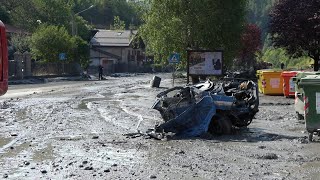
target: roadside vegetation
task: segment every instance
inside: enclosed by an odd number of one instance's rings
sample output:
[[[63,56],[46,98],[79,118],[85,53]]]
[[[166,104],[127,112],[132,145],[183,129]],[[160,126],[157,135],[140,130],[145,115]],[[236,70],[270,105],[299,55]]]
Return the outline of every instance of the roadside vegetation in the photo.
[[[225,62],[229,69],[233,64],[235,68],[242,69],[248,67],[257,67],[264,62],[270,62],[274,68],[279,68],[281,63],[284,63],[286,68],[295,69],[302,69],[307,68],[314,64],[319,56],[317,39],[319,19],[316,8],[320,4],[319,0],[305,1],[285,0],[281,1],[273,0],[241,0],[237,1],[227,0],[203,0],[199,1],[183,0],[164,0],[160,1],[152,0],[129,1],[125,0],[38,0],[22,1],[14,0],[10,1],[0,0],[0,18],[4,23],[13,25],[26,31],[28,35],[14,35],[11,39],[14,50],[19,52],[32,51],[33,58],[45,62],[59,61],[58,53],[67,53],[67,62],[79,62],[83,68],[89,65],[89,41],[92,37],[94,28],[105,29],[122,30],[129,29],[138,30],[146,45],[147,54],[154,56],[156,66],[166,66],[169,55],[174,52],[182,54],[183,60],[179,68],[186,68],[186,49],[215,49],[224,50]],[[287,16],[285,10],[289,8],[294,16]],[[317,70],[318,66],[316,62],[314,69]],[[295,29],[293,25],[300,28]],[[290,36],[295,33],[294,37]]]

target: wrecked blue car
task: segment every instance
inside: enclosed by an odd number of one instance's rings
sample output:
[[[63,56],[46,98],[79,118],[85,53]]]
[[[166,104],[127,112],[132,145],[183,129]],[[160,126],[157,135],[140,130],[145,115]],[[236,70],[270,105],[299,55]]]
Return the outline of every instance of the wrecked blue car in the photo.
[[[257,85],[253,81],[240,79],[225,79],[219,82],[214,82],[208,81],[204,83],[182,87],[177,87],[164,91],[157,95],[156,101],[152,107],[160,112],[164,122],[156,126],[153,133],[173,133],[178,136],[191,137],[199,136],[206,133],[217,134],[230,134],[233,128],[238,127],[244,127],[249,125],[257,112],[258,112],[259,102],[258,90]]]

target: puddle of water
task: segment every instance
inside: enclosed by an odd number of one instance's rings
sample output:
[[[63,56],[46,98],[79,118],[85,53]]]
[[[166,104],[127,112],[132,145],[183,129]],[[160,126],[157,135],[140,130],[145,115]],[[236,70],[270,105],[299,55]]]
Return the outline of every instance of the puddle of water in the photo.
[[[33,160],[39,162],[47,160],[51,160],[54,159],[55,155],[53,151],[53,146],[50,144],[45,148],[35,152],[34,153],[32,157]]]
[[[110,93],[106,93],[101,95],[103,96],[100,98],[94,98],[82,99],[80,104],[78,105],[78,109],[84,110],[91,109],[89,108],[88,107],[88,103],[93,102],[104,101],[108,100],[112,100],[111,96],[112,96],[114,95]],[[115,102],[117,102],[116,100]]]
[[[16,156],[23,151],[28,149],[29,147],[30,149],[30,142],[25,142],[21,144],[16,146],[12,146],[14,147],[14,149],[10,149],[10,148],[5,151],[5,152],[0,155],[0,159],[5,158],[12,157]]]
[[[85,101],[80,101],[82,102],[78,105],[78,109],[85,110],[89,109],[88,108],[87,105]]]
[[[129,98],[134,99],[139,99],[143,96],[136,95],[132,95],[130,96],[129,97]]]
[[[1,136],[0,141],[0,149],[4,147],[2,146],[4,146],[9,143],[12,139],[13,138],[2,138]]]

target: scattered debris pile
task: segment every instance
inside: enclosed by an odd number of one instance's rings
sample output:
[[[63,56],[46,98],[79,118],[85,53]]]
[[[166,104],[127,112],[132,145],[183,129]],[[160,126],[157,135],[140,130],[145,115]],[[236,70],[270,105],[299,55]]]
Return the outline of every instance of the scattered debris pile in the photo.
[[[162,124],[156,126],[154,130],[148,133],[154,137],[161,139],[165,133],[173,133],[177,136],[186,137],[191,137],[198,136],[207,132],[214,134],[230,134],[233,127],[244,127],[249,125],[258,111],[259,102],[258,89],[256,84],[250,80],[227,78],[217,82],[206,81],[208,82],[193,85],[189,85],[185,87],[174,87],[158,94],[155,102],[152,108],[159,111],[164,121]]]

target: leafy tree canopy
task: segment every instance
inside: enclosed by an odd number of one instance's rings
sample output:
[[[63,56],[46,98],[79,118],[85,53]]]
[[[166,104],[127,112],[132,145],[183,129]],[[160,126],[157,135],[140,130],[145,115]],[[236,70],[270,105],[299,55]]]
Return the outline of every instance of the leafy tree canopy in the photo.
[[[320,52],[320,45],[319,41],[320,37],[320,17],[319,13],[320,5],[320,0],[281,0],[275,7],[271,14],[270,28],[270,32],[272,35],[272,39],[274,46],[279,47],[283,47],[287,51],[289,55],[296,56],[301,56],[305,54],[314,59],[314,70],[316,71],[319,69],[318,64]]]
[[[126,26],[124,21],[121,20],[119,16],[115,16],[114,19],[114,24],[112,28],[110,29],[119,30],[125,30],[125,26]]]
[[[27,51],[30,51],[30,37],[26,35],[21,33],[22,34],[16,34],[12,35],[11,40],[11,44],[15,49],[18,52],[23,53]]]
[[[248,0],[247,9],[247,19],[248,23],[255,24],[256,24],[260,27],[262,34],[262,41],[264,42],[267,37],[267,35],[269,28],[269,21],[270,19],[269,14],[272,8],[276,2],[278,0]]]
[[[197,49],[197,48],[214,50],[223,48],[225,54],[224,58],[230,61],[235,55],[238,49],[240,42],[240,37],[245,19],[246,0],[239,0],[235,1],[231,0],[199,0],[195,1],[191,0],[151,0],[150,10],[144,16],[145,23],[141,28],[144,39],[147,43],[149,52],[156,55],[158,61],[166,62],[169,55],[173,52],[177,52],[182,53],[186,58],[186,52],[187,48]]]
[[[282,48],[277,48],[269,47],[265,49],[265,53],[262,55],[261,60],[265,62],[269,62],[271,63],[273,68],[280,68],[281,63],[284,63],[286,68],[296,70],[305,69],[309,68],[312,60],[310,57],[304,56],[297,58],[292,57],[288,56],[286,50]]]
[[[5,23],[10,23],[10,17],[9,13],[6,9],[5,7],[0,5],[0,20],[4,22]]]
[[[54,62],[58,60],[58,57],[60,53],[65,53],[67,54],[67,58],[69,61],[73,59],[74,55],[73,51],[76,47],[72,36],[70,36],[65,28],[51,25],[45,26],[47,25],[41,25],[33,34],[31,38],[31,51],[34,57],[36,57],[43,60],[47,62]]]
[[[254,66],[255,65],[256,57],[256,53],[261,51],[262,46],[261,37],[261,31],[260,29],[257,25],[253,24],[247,24],[243,33],[241,36],[241,48],[238,55],[237,60],[235,64],[236,66],[245,67],[245,68]]]

